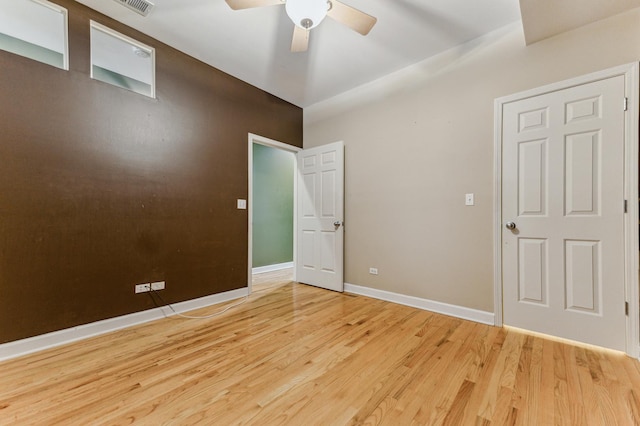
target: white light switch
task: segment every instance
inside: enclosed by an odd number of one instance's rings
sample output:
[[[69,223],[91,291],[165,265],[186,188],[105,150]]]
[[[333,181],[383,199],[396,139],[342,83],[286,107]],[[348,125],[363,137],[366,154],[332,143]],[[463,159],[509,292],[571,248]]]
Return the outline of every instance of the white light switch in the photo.
[[[247,203],[245,199],[237,199],[237,209],[246,209],[247,207]]]
[[[465,205],[469,206],[473,206],[474,204],[474,194],[472,193],[467,193],[469,194],[465,194]]]

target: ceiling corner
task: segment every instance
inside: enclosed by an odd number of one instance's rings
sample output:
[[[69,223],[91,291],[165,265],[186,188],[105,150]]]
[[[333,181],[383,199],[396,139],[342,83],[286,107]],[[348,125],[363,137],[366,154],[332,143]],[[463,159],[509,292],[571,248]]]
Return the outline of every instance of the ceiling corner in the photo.
[[[582,26],[626,11],[640,6],[640,0],[611,0],[607,1],[597,0],[520,0],[520,9],[526,44],[529,45],[536,42]]]

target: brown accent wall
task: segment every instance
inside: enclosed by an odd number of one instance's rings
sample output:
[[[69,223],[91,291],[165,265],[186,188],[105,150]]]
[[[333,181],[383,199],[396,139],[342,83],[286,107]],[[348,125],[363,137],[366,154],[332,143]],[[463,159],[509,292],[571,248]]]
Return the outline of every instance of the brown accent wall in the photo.
[[[164,298],[169,302],[177,302],[244,287],[247,282],[247,210],[236,210],[236,198],[247,198],[247,134],[251,132],[297,146],[302,145],[302,110],[70,0],[53,0],[69,10],[70,71],[64,71],[0,50],[0,343],[19,339],[155,307],[148,294],[134,294],[134,284],[165,279]],[[89,18],[156,48],[157,99],[151,99],[89,78]]]

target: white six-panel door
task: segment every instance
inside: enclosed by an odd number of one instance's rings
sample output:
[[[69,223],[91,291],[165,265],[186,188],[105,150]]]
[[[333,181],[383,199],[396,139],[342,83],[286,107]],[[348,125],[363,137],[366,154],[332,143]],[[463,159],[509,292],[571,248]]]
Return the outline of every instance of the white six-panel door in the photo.
[[[344,146],[342,141],[297,152],[298,171],[297,184],[297,234],[296,277],[298,282],[342,292],[344,287],[343,269],[344,213]]]
[[[624,209],[624,112],[625,76],[618,76],[505,104],[502,119],[502,255],[504,324],[619,350],[625,350]]]

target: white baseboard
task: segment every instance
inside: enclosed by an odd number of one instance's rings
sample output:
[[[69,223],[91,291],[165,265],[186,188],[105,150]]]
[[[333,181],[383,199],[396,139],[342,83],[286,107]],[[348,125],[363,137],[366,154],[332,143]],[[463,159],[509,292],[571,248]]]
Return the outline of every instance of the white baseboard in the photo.
[[[412,307],[459,318],[489,325],[494,325],[494,313],[464,307],[401,294],[345,283],[344,288],[345,292],[361,295]]]
[[[252,274],[258,274],[262,273],[275,271],[284,269],[291,268],[294,266],[293,262],[284,262],[286,263],[275,264],[252,268]]]
[[[0,344],[0,361],[17,357],[106,333],[174,315],[176,314],[167,307],[160,307],[91,323],[7,343]],[[173,304],[173,308],[180,313],[213,305],[249,295],[247,287]]]

